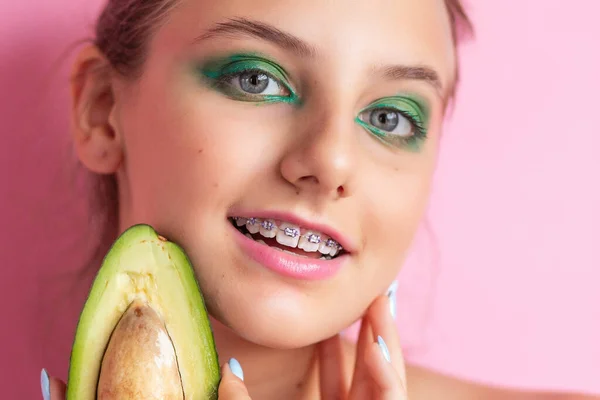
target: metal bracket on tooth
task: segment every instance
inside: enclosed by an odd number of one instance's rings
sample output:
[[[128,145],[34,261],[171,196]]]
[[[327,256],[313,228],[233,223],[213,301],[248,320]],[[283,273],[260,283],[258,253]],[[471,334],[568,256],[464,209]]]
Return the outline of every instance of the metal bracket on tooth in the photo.
[[[326,243],[326,246],[332,248],[342,249],[342,248],[337,242],[332,239],[328,239]]]
[[[266,220],[262,222],[262,226],[265,230],[270,231],[274,229],[274,223],[270,221]]]
[[[321,239],[320,235],[315,234],[311,234],[307,236],[307,240],[311,243],[313,244],[317,244],[321,243]]]
[[[284,229],[284,234],[289,237],[295,238],[299,236],[299,230],[294,228],[290,228],[288,227]]]

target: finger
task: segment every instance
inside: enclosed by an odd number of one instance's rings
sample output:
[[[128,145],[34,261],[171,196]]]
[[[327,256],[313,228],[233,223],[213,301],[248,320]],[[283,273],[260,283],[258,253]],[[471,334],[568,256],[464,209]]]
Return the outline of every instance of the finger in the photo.
[[[50,377],[45,369],[42,369],[41,374],[41,385],[42,397],[46,400],[50,399],[55,400],[65,400],[65,395],[66,387],[64,383],[56,378]]]
[[[372,387],[370,373],[367,366],[364,361],[367,350],[373,342],[373,336],[369,322],[366,318],[362,318],[357,344],[355,364],[349,399],[353,400],[366,399],[370,397]]]
[[[50,386],[51,400],[64,400],[66,397],[66,387],[65,383],[55,378],[50,378]]]
[[[219,387],[219,400],[251,400],[247,389],[243,381],[243,372],[239,363],[236,359],[232,359],[222,367],[222,378]]]
[[[402,379],[405,387],[406,385],[406,379],[405,366],[401,348],[400,339],[395,321],[390,311],[390,299],[386,296],[379,296],[372,304],[367,313],[367,317],[370,323],[374,337],[380,336],[385,339],[391,358],[392,364]]]
[[[347,385],[344,364],[343,344],[340,335],[336,335],[319,344],[318,354],[319,358],[319,365],[320,385],[321,399],[326,400],[346,399]]]
[[[374,392],[378,394],[378,399],[385,400],[407,400],[407,393],[403,381],[396,369],[393,367],[387,346],[384,340],[379,336],[377,342],[371,343],[367,350],[365,358],[365,363],[368,367],[371,379],[374,384]]]

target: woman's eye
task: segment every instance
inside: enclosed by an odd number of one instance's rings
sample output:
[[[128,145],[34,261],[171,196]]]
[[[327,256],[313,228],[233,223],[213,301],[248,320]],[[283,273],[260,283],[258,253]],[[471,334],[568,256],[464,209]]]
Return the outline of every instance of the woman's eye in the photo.
[[[362,121],[378,129],[387,135],[400,136],[398,137],[407,138],[414,135],[414,130],[413,123],[399,111],[391,108],[375,108],[363,112],[360,118]]]
[[[265,72],[259,71],[245,71],[230,77],[229,82],[228,83],[237,89],[251,95],[283,96],[289,96],[290,94],[288,89],[277,80]]]
[[[272,61],[254,55],[244,54],[238,54],[222,58],[209,60],[203,65],[199,66],[199,71],[204,77],[205,82],[212,88],[234,100],[262,104],[282,103],[299,104],[301,100],[290,83],[288,75],[284,69]]]

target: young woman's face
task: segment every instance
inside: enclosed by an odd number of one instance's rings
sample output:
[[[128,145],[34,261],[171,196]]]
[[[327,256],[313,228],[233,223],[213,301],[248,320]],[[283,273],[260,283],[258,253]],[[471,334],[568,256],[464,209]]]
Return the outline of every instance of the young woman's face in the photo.
[[[449,20],[443,0],[302,0],[183,0],[152,40],[142,77],[118,93],[113,121],[122,140],[124,161],[119,171],[123,226],[146,222],[185,248],[193,262],[211,314],[245,339],[268,346],[295,347],[313,343],[342,330],[357,320],[375,296],[384,293],[397,274],[425,207],[435,162],[445,99],[453,83],[455,59]],[[324,253],[335,254],[336,243],[344,247],[333,259],[321,259]],[[252,240],[243,234],[252,231]]]

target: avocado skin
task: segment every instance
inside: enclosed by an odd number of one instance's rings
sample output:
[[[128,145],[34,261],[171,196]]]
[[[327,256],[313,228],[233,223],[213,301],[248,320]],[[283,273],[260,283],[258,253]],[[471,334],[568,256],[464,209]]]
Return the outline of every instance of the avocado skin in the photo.
[[[158,292],[149,294],[160,299],[160,305],[164,307],[166,298],[170,305],[182,305],[183,310],[174,308],[163,310],[170,319],[165,324],[177,353],[180,374],[186,400],[217,400],[219,383],[221,379],[218,356],[205,303],[188,256],[180,246],[160,236],[149,224],[138,224],[127,229],[114,243],[106,255],[96,276],[80,316],[71,353],[66,400],[95,400],[102,358],[110,339],[110,335],[136,294],[142,281],[143,290],[149,287],[159,287]],[[139,280],[122,291],[120,276]],[[161,278],[170,280],[167,285],[162,285]],[[130,267],[138,260],[143,266]],[[185,343],[176,342],[185,336]],[[149,278],[152,285],[144,286]],[[166,291],[165,287],[179,289]],[[188,328],[189,332],[183,332],[182,327]]]

